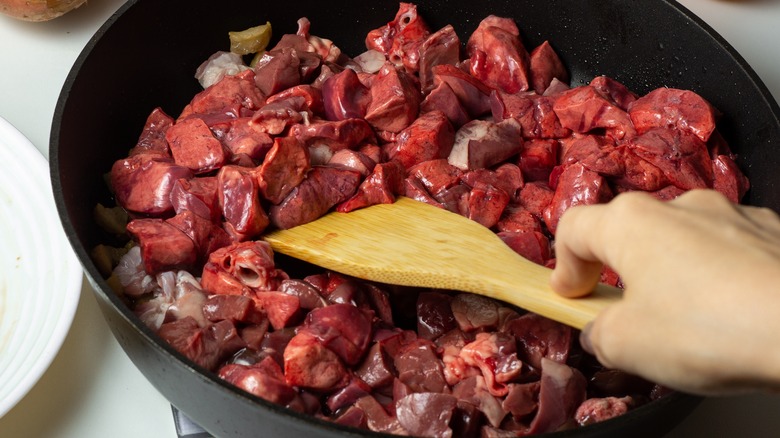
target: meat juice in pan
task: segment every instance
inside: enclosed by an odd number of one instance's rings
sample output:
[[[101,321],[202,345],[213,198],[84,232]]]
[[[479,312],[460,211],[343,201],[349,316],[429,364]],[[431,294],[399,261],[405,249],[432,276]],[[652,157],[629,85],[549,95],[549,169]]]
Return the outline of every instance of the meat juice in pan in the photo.
[[[240,388],[272,402],[342,424],[383,432],[428,436],[476,436],[507,431],[519,434],[545,433],[610,419],[669,392],[665,388],[616,370],[605,369],[579,348],[573,328],[484,297],[451,291],[405,290],[315,269],[292,279],[260,236],[269,228],[288,228],[314,220],[330,211],[346,212],[405,196],[459,213],[495,231],[515,251],[540,265],[555,266],[554,237],[558,218],[571,206],[606,202],[623,191],[641,190],[666,200],[694,188],[715,188],[737,203],[750,186],[716,127],[718,111],[693,91],[661,88],[640,97],[608,76],[595,77],[587,86],[569,87],[567,71],[549,43],[526,49],[514,20],[490,15],[463,41],[452,26],[430,30],[413,5],[402,3],[394,19],[366,35],[366,52],[351,58],[327,39],[310,34],[310,22],[302,17],[296,34],[282,35],[272,46],[253,55],[218,52],[196,71],[204,89],[174,118],[159,107],[151,112],[135,146],[111,168],[111,184],[119,206],[103,210],[129,214],[125,233],[131,243],[125,249],[97,248],[95,252],[114,256],[103,265],[111,283],[145,323],[185,356]],[[605,267],[601,281],[620,286],[618,275]]]

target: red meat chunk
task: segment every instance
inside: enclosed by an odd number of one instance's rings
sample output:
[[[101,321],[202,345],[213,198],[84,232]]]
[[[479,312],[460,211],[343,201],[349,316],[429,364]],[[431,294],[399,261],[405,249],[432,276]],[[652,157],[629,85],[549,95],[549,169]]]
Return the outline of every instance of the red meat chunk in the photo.
[[[490,107],[494,120],[499,121],[512,118],[518,121],[523,129],[523,138],[561,138],[569,136],[571,132],[570,127],[563,125],[554,109],[557,97],[536,95],[531,93],[522,93],[510,94],[499,91],[493,91],[490,96]]]
[[[348,365],[354,365],[360,362],[367,350],[372,331],[371,320],[363,311],[350,304],[335,304],[312,310],[308,315],[302,327],[299,332],[307,332],[317,339],[320,343],[333,351]]]
[[[652,91],[631,104],[628,109],[629,114],[638,132],[643,133],[653,128],[674,128],[692,133],[698,137],[701,141],[706,142],[714,131],[718,115],[715,109],[703,98],[693,91],[662,87]]]
[[[160,337],[185,356],[200,366],[209,370],[214,370],[224,360],[245,346],[234,326],[230,321],[224,320],[201,329],[194,318],[189,316],[175,321],[163,323],[157,332]]]
[[[513,319],[504,324],[502,329],[513,334],[518,341],[519,352],[517,357],[536,369],[541,369],[543,358],[560,363],[566,363],[570,352],[573,333],[571,327],[532,313],[528,313],[518,318]]]
[[[560,59],[548,41],[544,41],[531,52],[529,61],[529,65],[532,87],[535,92],[540,95],[544,93],[550,85],[554,78],[564,82],[569,82],[569,77],[568,72]]]
[[[433,111],[440,111],[444,113],[455,129],[467,123],[471,118],[453,90],[447,82],[441,82],[432,90],[426,95],[420,106],[420,111],[422,114]]]
[[[540,387],[538,412],[531,423],[529,429],[529,433],[546,433],[556,431],[572,417],[585,398],[587,382],[581,372],[564,364],[547,359],[542,359],[542,373]]]
[[[312,113],[308,108],[308,103],[305,97],[301,96],[292,95],[282,99],[278,98],[271,102],[266,104],[252,114],[252,122],[256,130],[273,136],[283,134],[290,125],[300,123],[313,117]]]
[[[452,312],[458,324],[459,328],[465,332],[494,329],[499,325],[499,306],[497,302],[489,298],[478,295],[468,294],[458,294],[453,299],[451,304]]]
[[[301,72],[302,58],[298,55],[305,52],[305,48],[302,53],[291,47],[278,47],[285,44],[281,41],[273,50],[266,51],[260,58],[255,65],[254,70],[256,74],[254,78],[256,87],[266,96],[271,96],[291,87],[296,86],[302,83]],[[304,39],[299,38],[306,44]]]
[[[460,201],[460,214],[490,229],[498,223],[504,210],[509,204],[510,200],[510,196],[505,190],[496,187],[488,183],[478,182],[468,193],[465,197],[465,201]]]
[[[395,201],[395,197],[403,192],[403,184],[404,172],[402,166],[396,162],[393,161],[385,163],[380,163],[375,166],[371,174],[366,177],[358,188],[357,193],[346,201],[338,205],[336,210],[340,212],[347,212],[372,205],[384,203],[388,204]]]
[[[173,186],[170,193],[170,201],[176,214],[189,211],[202,217],[216,222],[221,216],[221,211],[218,204],[217,187],[218,189],[218,181],[216,177],[199,177],[188,179],[183,178],[176,181]]]
[[[216,294],[208,297],[203,305],[203,311],[204,315],[209,321],[214,322],[225,320],[229,320],[235,323],[239,322],[243,323],[260,324],[265,320],[265,314],[259,309],[255,305],[254,301],[249,297],[238,295],[226,295]]]
[[[457,328],[457,324],[451,308],[452,296],[438,292],[424,292],[418,295],[416,305],[417,327],[418,336],[424,339],[430,340],[434,340],[445,333]]]
[[[182,120],[194,115],[225,114],[232,118],[240,117],[245,114],[246,110],[256,110],[264,103],[265,97],[272,93],[262,93],[255,85],[256,78],[254,72],[249,69],[236,75],[229,75],[197,94],[183,110],[178,119]]]
[[[351,118],[361,118],[365,116],[371,98],[369,89],[361,83],[355,71],[351,69],[346,69],[332,76],[325,81],[322,86],[322,95],[325,115],[328,120],[343,120]]]
[[[509,205],[504,211],[501,218],[497,224],[497,230],[500,232],[513,233],[538,232],[542,232],[541,222],[539,216],[535,215],[526,208],[516,205]]]
[[[564,146],[560,164],[568,164],[579,163],[589,170],[607,176],[620,176],[626,173],[626,161],[625,148],[618,147],[613,139],[609,137],[596,135],[586,135],[582,136],[575,136],[568,140],[563,142]]]
[[[165,136],[168,129],[174,124],[174,119],[158,107],[153,110],[149,115],[143,128],[135,147],[129,151],[129,156],[131,156],[145,153],[158,154],[165,157],[170,157],[170,151]]]
[[[553,109],[558,117],[562,126],[575,132],[582,133],[588,133],[598,129],[605,129],[610,136],[617,139],[621,139],[633,136],[636,131],[629,114],[608,97],[604,95],[596,88],[590,85],[573,88],[560,94],[555,101]]]
[[[443,370],[443,365],[436,353],[435,345],[428,341],[421,339],[417,339],[403,346],[393,357],[398,379],[414,392],[442,392],[448,389]]]
[[[290,327],[299,322],[299,318],[301,306],[298,297],[281,292],[260,290],[254,294],[253,298],[258,308],[263,310],[266,314],[271,325],[275,330],[280,330],[287,327]]]
[[[266,156],[262,164],[255,174],[259,191],[264,198],[275,204],[282,202],[292,190],[302,182],[310,168],[309,149],[295,137],[276,137],[273,146]]]
[[[491,88],[486,85],[482,82],[454,65],[443,64],[432,67],[433,81],[433,87],[436,91],[442,84],[446,84],[456,97],[469,119],[471,119],[481,116],[490,111],[490,100]],[[444,111],[450,116],[450,112]]]
[[[390,63],[386,63],[378,72],[370,88],[370,102],[366,110],[365,119],[371,126],[378,130],[396,133],[410,125],[418,115],[419,107],[422,97],[418,85],[413,77],[398,69]]]
[[[245,168],[233,165],[229,165],[221,168],[217,176],[218,180],[218,197],[227,230],[235,239],[240,241],[249,239],[261,233],[269,224],[269,219],[261,203],[259,195],[259,185],[253,172]]]
[[[452,394],[461,401],[476,406],[479,411],[484,415],[488,425],[495,427],[499,427],[507,415],[507,411],[502,407],[502,403],[499,398],[491,394],[488,390],[483,375],[477,375],[465,379],[453,387]]]
[[[241,117],[230,122],[226,133],[222,136],[221,140],[225,146],[232,154],[229,161],[234,164],[247,158],[254,165],[261,162],[273,144],[273,138],[267,133],[262,131],[260,126],[256,125],[253,121],[251,117]]]
[[[212,252],[220,248],[231,244],[232,240],[227,233],[213,222],[188,210],[185,210],[175,216],[165,221],[186,234],[195,244],[195,248],[198,254],[197,260],[200,264],[205,261]]]
[[[491,167],[502,162],[519,153],[523,148],[522,129],[518,122],[513,119],[507,119],[497,123],[481,120],[474,120],[461,127],[455,135],[455,141],[448,159],[449,163],[463,170],[470,170]]]
[[[546,183],[540,182],[531,182],[524,185],[520,192],[518,204],[538,218],[542,218],[544,209],[552,202],[554,195],[554,191],[550,189]]]
[[[348,375],[346,368],[337,355],[318,341],[316,337],[306,331],[295,335],[289,342],[284,350],[284,373],[287,384],[291,386],[321,390],[328,390],[343,386],[347,383]]]
[[[530,85],[529,69],[530,65],[530,56],[520,41],[518,28],[511,19],[490,16],[481,22],[469,39],[467,45],[467,53],[469,57],[469,70],[472,75],[491,87],[509,93],[528,90]]]
[[[279,228],[285,229],[315,220],[326,213],[334,206],[353,196],[360,182],[360,175],[352,171],[328,167],[315,166],[308,174],[306,179],[292,191],[282,203],[272,206],[269,211],[272,223]]]
[[[523,149],[520,153],[518,163],[523,175],[527,181],[547,181],[552,170],[558,163],[559,141],[552,139],[531,139],[525,141]]]
[[[520,255],[533,262],[542,265],[551,257],[552,250],[552,246],[546,235],[540,231],[529,230],[529,231],[512,232],[506,231],[499,232],[498,235],[507,245]]]
[[[426,94],[434,88],[433,67],[437,65],[457,65],[460,60],[460,40],[454,29],[451,25],[447,25],[436,32],[428,36],[426,40],[419,46],[419,60],[418,64],[419,76],[422,91]]]
[[[416,72],[420,54],[420,46],[427,38],[430,32],[427,24],[417,12],[416,4],[401,2],[398,10],[393,20],[381,27],[370,31],[366,37],[365,42],[367,48],[376,50],[386,55],[387,59],[397,66],[403,66],[410,72]]]
[[[190,169],[196,174],[208,173],[223,166],[226,162],[228,157],[220,141],[212,134],[211,130],[204,121],[198,118],[190,118],[178,122],[167,130],[166,136],[173,158],[177,164]]]
[[[240,284],[253,290],[264,291],[278,290],[280,283],[288,277],[283,271],[276,268],[274,263],[273,254],[269,244],[261,239],[257,241],[238,242],[212,252],[208,261],[216,270],[226,273]],[[210,291],[216,293],[222,293],[216,290]]]
[[[356,149],[366,142],[375,142],[375,135],[370,125],[363,119],[352,118],[339,121],[313,120],[308,124],[299,124],[291,127],[290,134],[296,137],[307,146],[311,146],[324,145],[330,148],[334,152],[341,149]]]
[[[299,397],[297,391],[286,383],[281,369],[271,358],[267,358],[258,364],[249,366],[237,364],[227,364],[219,370],[219,376],[226,381],[254,395],[271,402],[286,406],[291,404]]]
[[[135,219],[128,223],[127,228],[128,233],[137,241],[141,249],[141,254],[145,271],[149,274],[155,274],[166,271],[193,268],[198,258],[195,242],[186,234],[171,224],[161,219]]]
[[[624,414],[629,411],[633,404],[633,399],[629,396],[624,397],[615,397],[593,398],[585,400],[578,408],[575,414],[575,419],[579,425],[584,426],[604,421]]]
[[[713,188],[723,194],[730,200],[736,203],[740,202],[750,186],[747,178],[741,171],[736,163],[731,158],[726,155],[718,155],[713,160],[713,173],[714,179],[713,184]]]
[[[425,161],[446,158],[450,155],[455,139],[455,130],[447,117],[442,111],[434,110],[420,116],[410,125],[398,133],[393,147],[387,153],[389,158],[400,162],[406,169]]]
[[[629,140],[627,144],[628,148],[639,157],[647,161],[662,171],[664,176],[673,184],[682,189],[687,190],[698,188],[711,188],[713,183],[713,169],[706,144],[696,136],[685,131],[662,128],[651,128],[644,133]]]
[[[453,395],[427,392],[429,393],[413,393],[397,400],[395,404],[396,417],[401,426],[413,436],[420,436],[441,437],[452,436],[452,430],[449,425],[458,401]]]
[[[595,88],[601,95],[607,96],[612,101],[616,103],[619,108],[627,111],[632,102],[636,100],[638,96],[621,83],[613,79],[606,76],[596,76],[589,84],[590,86]]]
[[[173,212],[170,195],[174,185],[179,179],[189,179],[194,176],[188,168],[175,164],[172,159],[163,157],[156,154],[143,153],[119,160],[114,163],[111,170],[111,184],[118,204],[130,212],[156,216]]]
[[[543,219],[549,230],[554,234],[561,216],[568,208],[578,205],[589,205],[607,202],[612,198],[613,194],[606,180],[597,173],[587,169],[580,163],[563,166],[557,182],[557,186],[552,200],[543,212]]]
[[[371,345],[364,360],[355,371],[356,375],[373,389],[381,389],[391,386],[395,377],[395,372],[392,359],[385,351],[381,344],[377,342]]]

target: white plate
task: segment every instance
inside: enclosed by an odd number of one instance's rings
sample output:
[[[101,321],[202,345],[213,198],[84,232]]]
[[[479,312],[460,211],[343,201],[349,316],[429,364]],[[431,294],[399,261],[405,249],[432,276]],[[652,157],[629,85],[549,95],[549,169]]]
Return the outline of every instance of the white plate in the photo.
[[[83,271],[63,232],[53,199],[47,161],[24,136],[5,120],[0,117],[0,418],[17,404],[35,384],[49,366],[59,350],[72,323],[81,290]]]

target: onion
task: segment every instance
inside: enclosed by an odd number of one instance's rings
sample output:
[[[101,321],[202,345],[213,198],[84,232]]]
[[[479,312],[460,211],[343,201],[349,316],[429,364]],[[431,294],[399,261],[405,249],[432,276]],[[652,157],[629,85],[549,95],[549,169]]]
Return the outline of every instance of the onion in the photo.
[[[59,17],[87,2],[85,0],[0,0],[0,12],[9,16],[23,20],[37,22],[50,20]]]

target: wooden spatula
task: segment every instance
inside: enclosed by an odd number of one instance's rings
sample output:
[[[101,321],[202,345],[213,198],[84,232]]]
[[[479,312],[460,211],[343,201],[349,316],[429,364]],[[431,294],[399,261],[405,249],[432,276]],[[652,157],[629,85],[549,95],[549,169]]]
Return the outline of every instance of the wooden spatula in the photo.
[[[377,205],[347,213],[330,213],[315,221],[286,230],[273,231],[264,236],[274,250],[325,268],[362,279],[397,285],[426,287],[470,292],[498,299],[580,329],[606,306],[621,298],[621,290],[601,284],[586,298],[566,299],[553,292],[549,285],[551,270],[525,259],[511,249],[489,229],[465,217],[401,196],[395,203]]]

